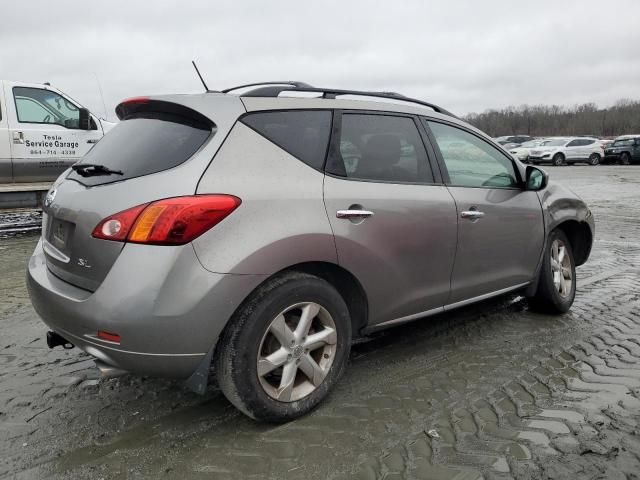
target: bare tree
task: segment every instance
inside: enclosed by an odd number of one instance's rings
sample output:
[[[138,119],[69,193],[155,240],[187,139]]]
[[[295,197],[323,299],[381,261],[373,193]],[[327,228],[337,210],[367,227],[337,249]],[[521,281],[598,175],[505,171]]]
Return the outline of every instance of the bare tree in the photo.
[[[509,106],[499,110],[492,109],[481,113],[472,113],[464,117],[468,122],[492,136],[520,134],[526,134],[534,136],[561,136],[584,135],[611,136],[626,134],[640,133],[640,101],[625,99],[620,99],[612,107],[599,109],[595,103],[586,103],[569,107],[557,105],[533,105]]]

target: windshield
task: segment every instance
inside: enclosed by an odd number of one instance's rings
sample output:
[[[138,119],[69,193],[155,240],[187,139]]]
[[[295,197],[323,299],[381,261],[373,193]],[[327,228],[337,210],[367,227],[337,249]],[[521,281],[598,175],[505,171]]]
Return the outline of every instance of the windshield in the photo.
[[[627,139],[617,140],[614,142],[612,146],[629,146],[633,145],[634,141],[634,140],[632,137],[631,139]]]
[[[529,148],[534,147],[540,145],[540,142],[538,141],[528,141],[521,144],[521,147],[525,148]]]

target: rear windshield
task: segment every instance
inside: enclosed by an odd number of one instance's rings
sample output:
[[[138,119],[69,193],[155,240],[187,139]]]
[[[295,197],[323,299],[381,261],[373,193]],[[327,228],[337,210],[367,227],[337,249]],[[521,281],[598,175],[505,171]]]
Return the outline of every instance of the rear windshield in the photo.
[[[75,172],[70,173],[69,177],[85,185],[92,186],[143,176],[172,168],[186,161],[200,148],[212,133],[211,129],[198,125],[189,125],[170,120],[171,117],[162,116],[157,118],[135,118],[122,121],[110,131],[85,156],[80,163],[101,165],[111,170],[121,171],[123,175],[116,174],[84,177]]]

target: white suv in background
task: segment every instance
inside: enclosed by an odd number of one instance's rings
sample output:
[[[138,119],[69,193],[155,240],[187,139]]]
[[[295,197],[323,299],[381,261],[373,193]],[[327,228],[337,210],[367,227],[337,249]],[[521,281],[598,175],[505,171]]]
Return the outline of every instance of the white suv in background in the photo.
[[[587,137],[559,137],[551,139],[543,145],[531,150],[529,156],[529,161],[533,164],[550,163],[556,166],[575,163],[587,163],[593,166],[598,165],[604,156],[604,151],[602,145],[598,139]]]
[[[531,151],[537,147],[542,146],[550,141],[546,139],[537,139],[522,143],[522,144],[509,149],[509,153],[515,158],[524,163],[528,163],[529,156]]]

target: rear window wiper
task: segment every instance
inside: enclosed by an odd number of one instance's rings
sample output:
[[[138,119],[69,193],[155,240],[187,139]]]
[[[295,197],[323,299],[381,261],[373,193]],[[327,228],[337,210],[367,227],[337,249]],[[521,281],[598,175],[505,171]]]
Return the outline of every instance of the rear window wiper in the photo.
[[[124,175],[121,170],[113,170],[103,165],[95,164],[76,164],[71,167],[75,172],[84,177],[100,176],[105,175],[110,175],[114,174],[119,175]]]

